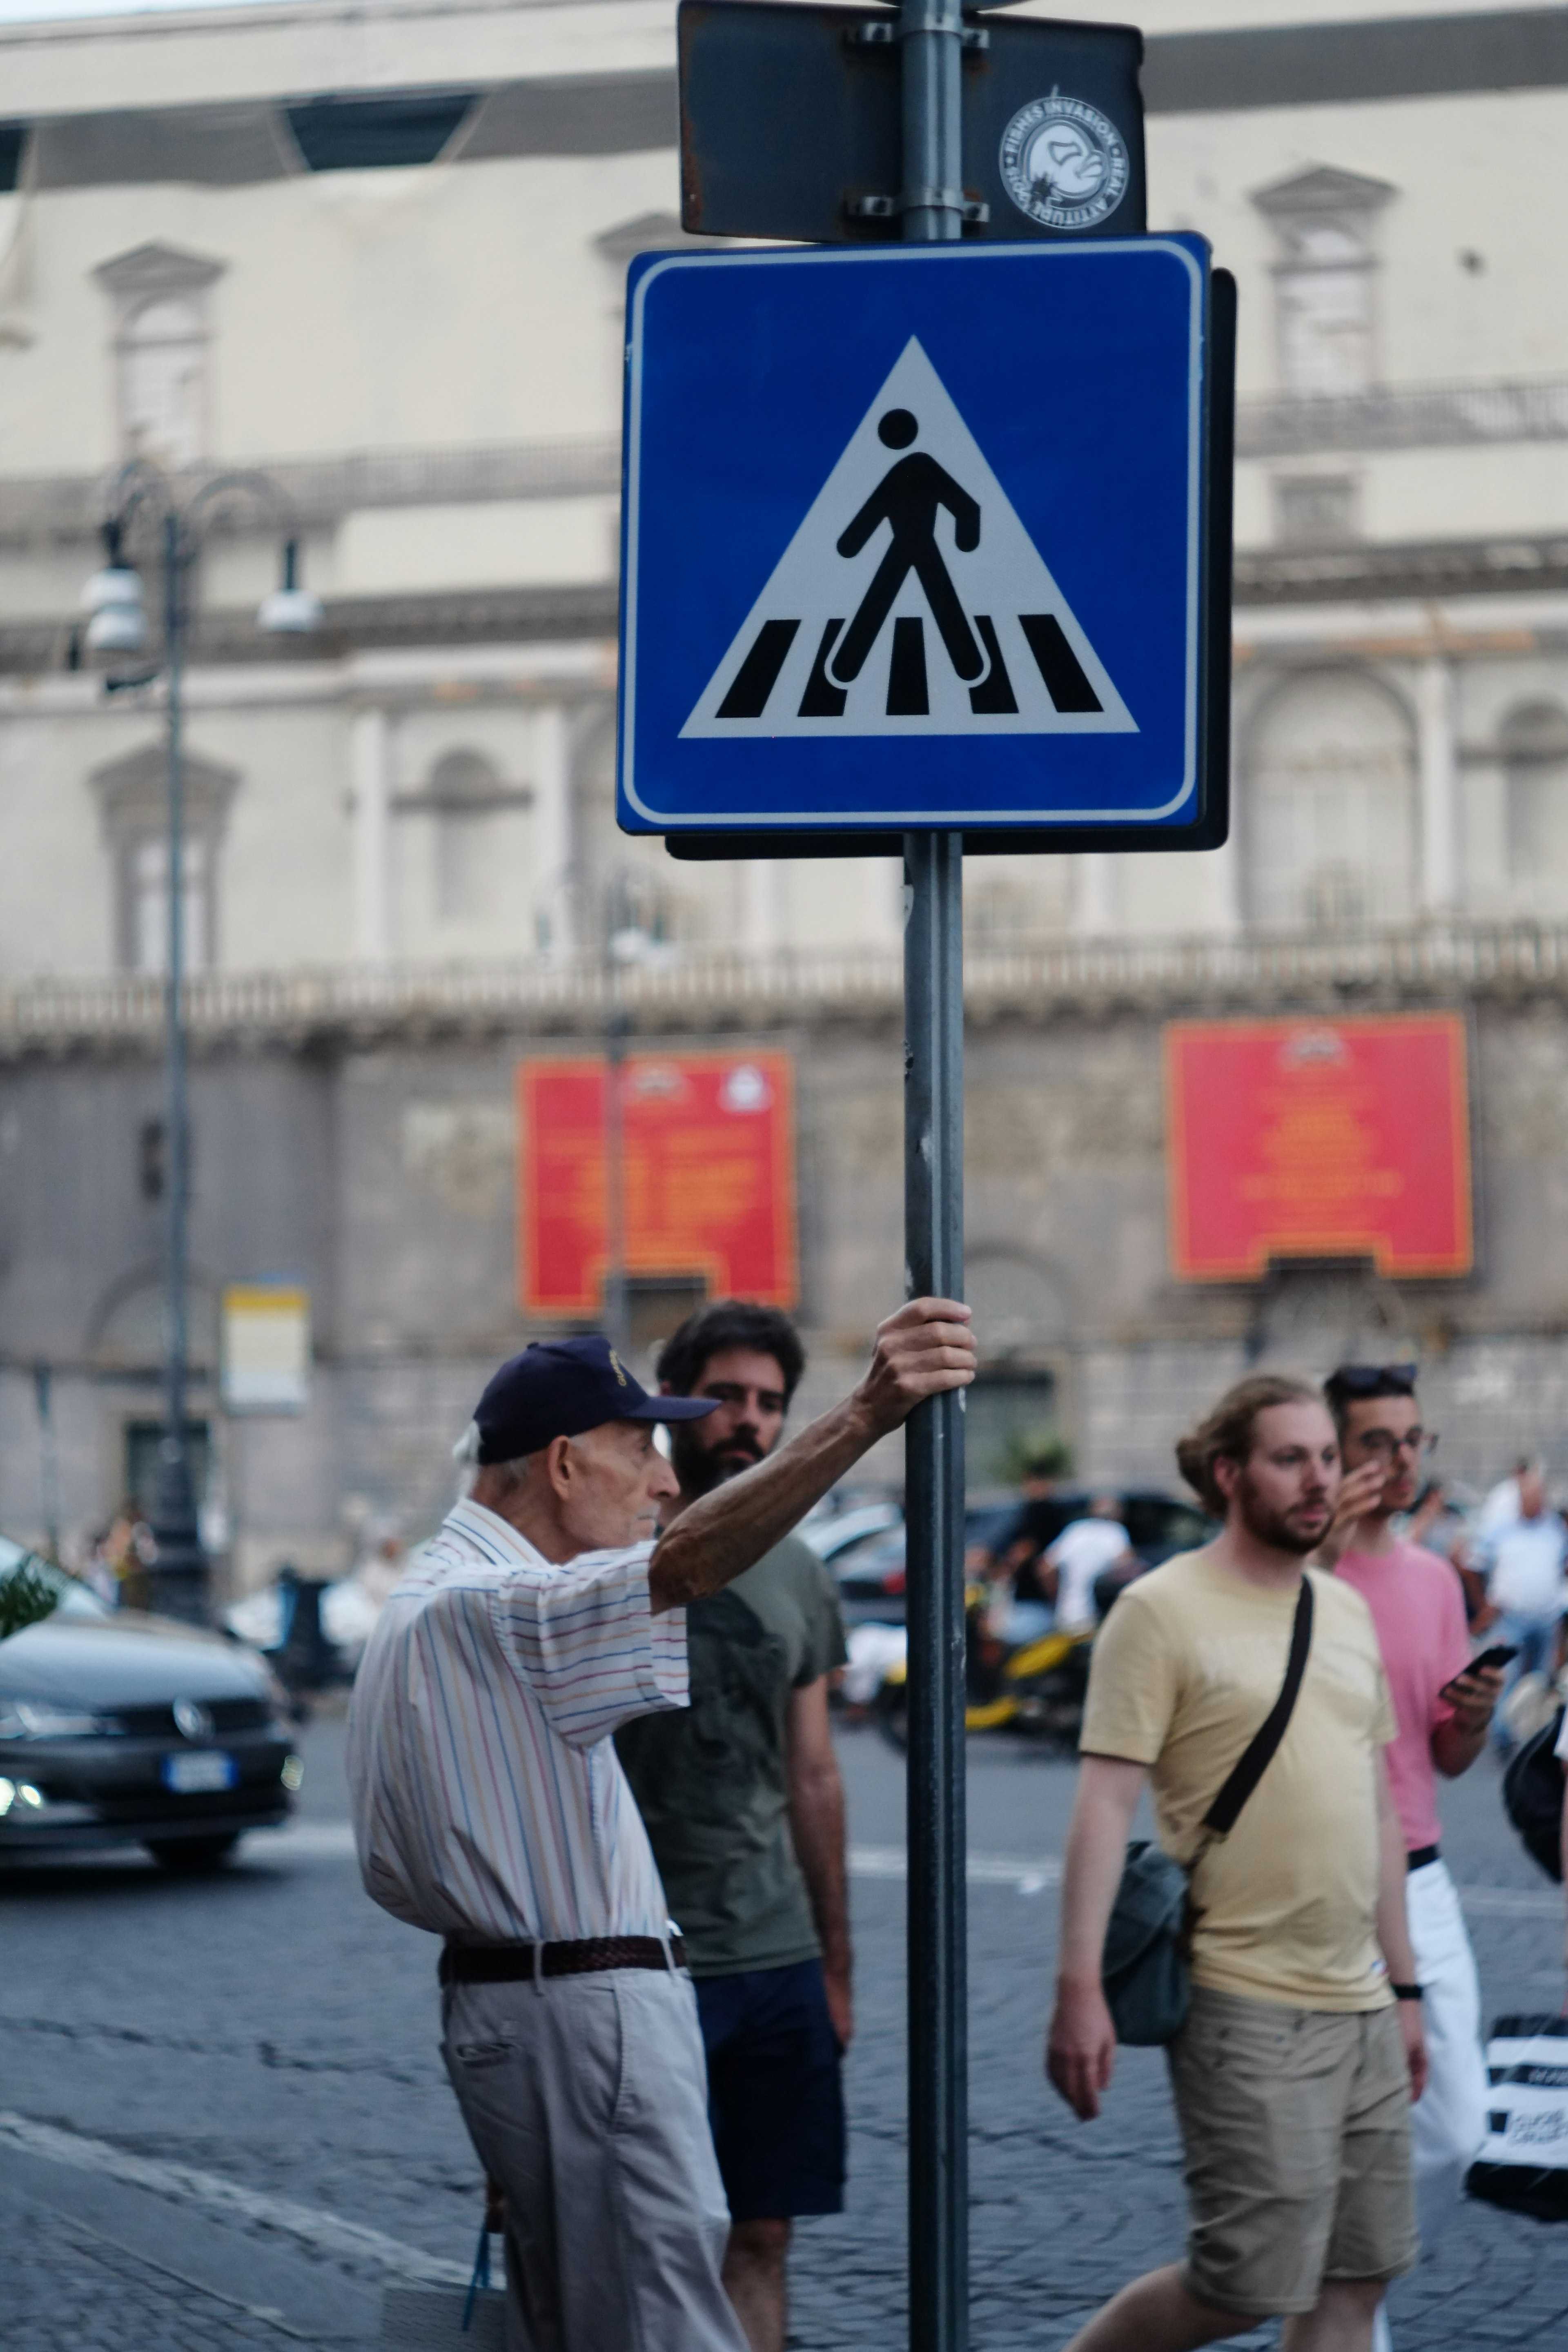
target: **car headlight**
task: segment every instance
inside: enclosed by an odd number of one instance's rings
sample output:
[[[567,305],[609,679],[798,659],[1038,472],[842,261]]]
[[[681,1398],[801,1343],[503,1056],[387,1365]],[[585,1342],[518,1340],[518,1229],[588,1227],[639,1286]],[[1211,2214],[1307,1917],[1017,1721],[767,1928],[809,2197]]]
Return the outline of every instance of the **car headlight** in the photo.
[[[67,1708],[38,1701],[0,1699],[0,1740],[21,1740],[83,1738],[108,1735],[117,1727],[114,1718],[87,1711]]]
[[[14,1807],[23,1811],[42,1809],[45,1801],[41,1793],[37,1788],[27,1783],[17,1783],[0,1776],[0,1818],[9,1814]]]

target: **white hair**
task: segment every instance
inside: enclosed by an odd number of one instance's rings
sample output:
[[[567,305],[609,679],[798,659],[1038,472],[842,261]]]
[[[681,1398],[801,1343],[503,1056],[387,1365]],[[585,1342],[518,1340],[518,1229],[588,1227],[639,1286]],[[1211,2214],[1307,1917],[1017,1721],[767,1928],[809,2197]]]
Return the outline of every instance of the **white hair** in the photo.
[[[472,1419],[451,1449],[451,1457],[458,1465],[458,1484],[456,1500],[464,1501],[471,1496],[477,1479],[481,1435],[477,1421]]]
[[[482,1440],[478,1422],[472,1420],[451,1449],[452,1458],[458,1465],[458,1500],[464,1500],[472,1495],[480,1467],[509,1474],[512,1484],[521,1484],[528,1476],[531,1455],[521,1455],[509,1460],[481,1465],[479,1457]]]

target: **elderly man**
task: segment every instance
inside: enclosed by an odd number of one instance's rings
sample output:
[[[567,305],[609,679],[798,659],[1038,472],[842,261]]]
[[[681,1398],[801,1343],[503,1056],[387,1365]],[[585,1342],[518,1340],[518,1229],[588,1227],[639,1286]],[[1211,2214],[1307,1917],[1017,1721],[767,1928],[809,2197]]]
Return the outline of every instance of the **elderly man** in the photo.
[[[713,1401],[647,1396],[598,1337],[532,1346],[496,1373],[477,1409],[479,1477],[387,1603],[359,1672],[350,1730],[350,1780],[362,1873],[371,1895],[397,1916],[443,1937],[444,2057],[479,2157],[506,2198],[510,2352],[746,2352],[720,2275],[729,2221],[707,2119],[702,2045],[682,1948],[610,1735],[632,1716],[687,1703],[684,1605],[721,1590],[770,1550],[823,1494],[924,1398],[970,1383],[975,1358],[966,1308],[948,1300],[916,1299],[879,1327],[868,1371],[847,1398],[768,1459],[695,1502],[654,1542],[658,1508],[679,1489],[652,1440],[655,1423],[698,1417]]]

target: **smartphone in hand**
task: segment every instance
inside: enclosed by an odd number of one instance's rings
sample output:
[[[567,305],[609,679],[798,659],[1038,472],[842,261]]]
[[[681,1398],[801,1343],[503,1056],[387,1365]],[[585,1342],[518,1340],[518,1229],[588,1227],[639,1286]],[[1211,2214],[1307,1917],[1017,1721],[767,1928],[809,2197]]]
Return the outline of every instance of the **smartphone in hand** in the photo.
[[[1466,1675],[1479,1670],[1501,1669],[1519,1654],[1519,1644],[1500,1643],[1492,1645],[1473,1657],[1464,1671]],[[1455,1677],[1441,1688],[1439,1696],[1447,1700],[1459,1680],[1465,1679],[1462,1675]]]

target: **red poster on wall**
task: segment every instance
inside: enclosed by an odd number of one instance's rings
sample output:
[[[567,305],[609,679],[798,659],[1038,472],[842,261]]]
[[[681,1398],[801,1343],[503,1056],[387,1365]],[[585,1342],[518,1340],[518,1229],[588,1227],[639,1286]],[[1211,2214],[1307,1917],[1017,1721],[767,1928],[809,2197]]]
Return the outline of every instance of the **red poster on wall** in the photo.
[[[1238,1279],[1264,1273],[1271,1258],[1369,1257],[1389,1276],[1458,1276],[1471,1270],[1473,1256],[1466,1029],[1456,1013],[1370,1018],[1175,1023],[1165,1028],[1167,1155],[1173,1268],[1188,1278]]]
[[[797,1298],[793,1066],[784,1054],[743,1055],[631,1055],[621,1068],[626,1271],[633,1276],[701,1276],[710,1296],[738,1295],[765,1304],[792,1307]],[[521,1304],[531,1313],[589,1318],[601,1312],[607,1260],[609,1199],[605,1144],[605,1062],[596,1058],[529,1060],[520,1064],[520,1258]]]

